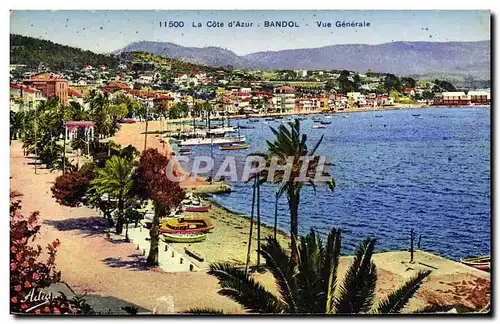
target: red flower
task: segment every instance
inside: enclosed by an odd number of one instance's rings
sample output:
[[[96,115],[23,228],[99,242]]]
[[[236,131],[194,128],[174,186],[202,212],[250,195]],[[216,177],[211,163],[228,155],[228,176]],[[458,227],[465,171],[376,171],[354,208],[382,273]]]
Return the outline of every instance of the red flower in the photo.
[[[17,267],[16,263],[11,263],[11,271],[14,271]]]
[[[28,281],[27,280],[24,284],[25,289],[26,288],[28,288],[32,287],[31,283]]]
[[[58,308],[54,308],[53,311],[54,314],[61,314],[60,310]]]
[[[16,285],[14,288],[15,290],[19,292],[19,290],[20,292],[22,288],[21,285]]]
[[[11,252],[13,253],[16,252],[16,249],[13,245],[11,248]]]
[[[11,302],[13,303],[17,303],[17,297],[15,296],[11,298]]]
[[[40,309],[36,309],[35,312],[35,314],[40,314],[41,313]]]
[[[33,273],[33,278],[34,280],[38,280],[39,278],[40,277],[38,273]]]
[[[26,267],[30,266],[29,265],[27,261],[24,261],[21,265],[21,266],[26,268]]]
[[[16,256],[16,258],[18,261],[22,259],[22,255],[19,253],[17,253]]]
[[[46,307],[42,310],[46,313],[50,312],[50,308],[46,306]]]
[[[28,305],[26,304],[22,304],[21,306],[21,310],[22,308],[23,310],[28,308]]]

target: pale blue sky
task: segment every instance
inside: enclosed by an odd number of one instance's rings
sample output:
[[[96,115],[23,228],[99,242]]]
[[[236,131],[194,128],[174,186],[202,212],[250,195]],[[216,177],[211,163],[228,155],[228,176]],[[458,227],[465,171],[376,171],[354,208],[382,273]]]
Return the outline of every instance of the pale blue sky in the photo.
[[[153,41],[166,41],[185,46],[203,47],[208,46],[218,46],[229,49],[240,55],[259,51],[318,47],[339,44],[377,44],[395,41],[474,41],[490,39],[490,11],[325,11],[320,11],[11,11],[11,33],[46,39],[59,43],[103,53],[117,50],[134,41],[148,40]],[[253,28],[192,28],[192,22],[206,23],[214,20],[226,23],[237,20],[255,23]],[[315,21],[328,21],[334,24],[337,20],[370,22],[372,26],[365,28],[318,28]],[[299,24],[300,28],[264,28],[263,24],[264,20],[293,20]],[[166,21],[184,21],[185,28],[159,28],[159,20]]]

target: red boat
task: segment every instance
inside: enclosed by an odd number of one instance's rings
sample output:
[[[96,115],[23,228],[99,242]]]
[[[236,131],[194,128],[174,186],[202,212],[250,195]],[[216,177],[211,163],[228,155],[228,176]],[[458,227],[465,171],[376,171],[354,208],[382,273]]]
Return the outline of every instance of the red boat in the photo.
[[[176,234],[195,234],[207,232],[207,230],[205,229],[200,228],[194,229],[187,229],[177,230],[168,228],[160,227],[160,231],[161,233]]]
[[[210,207],[204,206],[185,206],[184,208],[183,206],[183,211],[186,212],[208,212],[209,208]]]
[[[461,259],[461,262],[466,265],[470,266],[483,271],[490,272],[490,256],[481,256],[483,257],[478,257]]]

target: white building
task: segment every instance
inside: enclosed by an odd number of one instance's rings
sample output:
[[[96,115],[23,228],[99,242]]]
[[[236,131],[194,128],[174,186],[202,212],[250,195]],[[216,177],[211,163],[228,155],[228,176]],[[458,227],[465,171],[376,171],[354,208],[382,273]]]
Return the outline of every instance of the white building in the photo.
[[[295,88],[288,86],[280,86],[275,88],[274,93],[273,103],[276,110],[280,112],[293,112],[295,109]]]

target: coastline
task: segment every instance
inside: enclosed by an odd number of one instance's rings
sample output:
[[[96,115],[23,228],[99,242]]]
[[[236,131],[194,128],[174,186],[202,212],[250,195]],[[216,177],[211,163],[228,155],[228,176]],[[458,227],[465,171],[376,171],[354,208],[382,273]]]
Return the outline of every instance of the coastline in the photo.
[[[211,262],[229,262],[242,267],[246,258],[250,220],[248,216],[230,210],[212,201],[210,211],[206,215],[212,218],[216,227],[208,236],[205,242],[189,244],[175,244],[175,248],[182,251],[187,246],[206,259],[200,266],[200,271],[167,273],[158,268],[144,268],[140,266],[142,257],[133,243],[126,243],[120,238],[111,240],[106,237],[107,228],[93,226],[104,221],[97,212],[86,207],[71,208],[58,205],[50,195],[50,187],[59,172],[52,173],[42,168],[36,176],[37,181],[33,181],[33,166],[29,164],[30,158],[23,157],[19,141],[13,141],[11,148],[11,188],[23,191],[23,211],[40,210],[44,222],[42,240],[50,241],[58,237],[62,244],[57,256],[57,267],[63,274],[63,278],[78,294],[87,292],[107,296],[114,296],[152,310],[166,294],[174,296],[176,312],[200,305],[222,309],[227,313],[237,314],[245,312],[237,304],[217,294],[219,287],[216,279],[206,274],[205,267]],[[435,268],[432,275],[417,296],[410,304],[409,309],[415,309],[430,301],[441,301],[455,304],[457,297],[470,305],[469,298],[477,298],[476,287],[489,287],[489,274],[426,252],[415,252],[417,263],[408,264],[408,251],[393,251],[374,254],[374,261],[378,268],[379,281],[376,292],[380,298],[419,269],[426,269],[428,264]],[[135,128],[123,127],[137,133],[132,135],[126,132],[119,137],[124,145],[135,143],[139,151],[144,140],[143,125],[139,125]],[[268,273],[251,275],[272,292],[277,292],[273,276]],[[148,136],[148,147],[155,146],[168,153],[172,149],[166,141],[164,146],[157,137]],[[340,275],[342,276],[351,260],[351,256],[341,256]],[[251,265],[256,263],[256,225],[252,241]],[[262,223],[262,239],[272,234],[273,228]],[[289,239],[282,231],[277,237],[286,249],[289,245]],[[454,294],[450,287],[466,291],[458,297]],[[201,290],[192,291],[195,287],[205,287]]]

